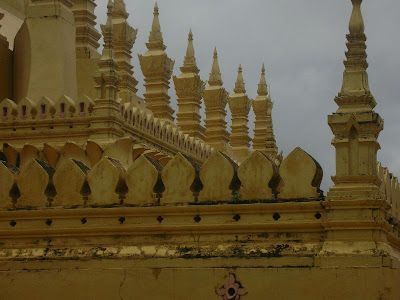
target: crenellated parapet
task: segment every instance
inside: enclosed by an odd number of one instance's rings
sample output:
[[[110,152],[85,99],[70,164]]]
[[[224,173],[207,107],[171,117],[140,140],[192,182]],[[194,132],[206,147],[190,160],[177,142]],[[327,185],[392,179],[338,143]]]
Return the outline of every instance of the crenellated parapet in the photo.
[[[136,96],[137,90],[136,85],[137,87],[138,82],[134,77],[133,66],[131,65],[132,53],[132,49],[136,39],[138,31],[137,29],[133,29],[127,22],[129,15],[126,10],[126,6],[123,0],[116,0],[114,3],[114,7],[112,19],[113,25],[115,59],[118,64],[118,74],[120,78],[120,82],[118,85],[120,99],[121,98],[123,103],[134,103],[135,105],[143,107],[144,104],[140,98]]]
[[[230,135],[227,130],[226,125],[226,106],[228,102],[229,94],[223,87],[223,84],[218,59],[217,49],[215,47],[214,51],[212,68],[208,82],[208,86],[204,89],[204,98],[206,119],[205,120],[206,129],[205,130],[205,138],[207,143],[217,150],[226,153],[231,154],[231,148],[229,144],[230,139]]]
[[[193,35],[191,29],[188,38],[188,45],[186,54],[183,65],[180,69],[182,73],[178,76],[173,77],[176,93],[178,97],[177,102],[178,100],[179,111],[177,114],[177,124],[181,129],[181,130],[190,135],[203,141],[205,140],[205,129],[201,124],[201,117],[200,113],[201,105],[201,101],[206,83],[201,80],[199,74],[200,70],[197,68],[193,43]]]
[[[295,149],[283,162],[280,168],[262,152],[256,151],[239,166],[224,154],[218,151],[205,154],[206,160],[202,163],[197,162],[181,152],[166,161],[160,156],[146,154],[146,147],[140,145],[130,138],[123,138],[105,147],[89,140],[85,147],[69,142],[59,147],[46,144],[41,150],[27,143],[20,151],[8,144],[4,144],[0,164],[1,208],[18,208],[101,207],[113,205],[133,205],[137,206],[156,205],[200,204],[237,203],[273,202],[278,200],[305,199],[319,201],[323,199],[322,193],[319,189],[322,177],[322,169],[309,155],[299,148]]]
[[[242,67],[240,64],[238,71],[238,73],[234,91],[234,93],[229,99],[229,106],[231,111],[232,117],[231,135],[230,138],[231,139],[230,143],[232,147],[233,153],[238,160],[242,161],[249,155],[250,149],[250,143],[251,139],[249,136],[248,119],[248,115],[252,104],[252,100],[247,96],[244,83],[242,72]]]
[[[146,103],[146,107],[152,111],[155,117],[173,122],[174,120],[174,111],[170,105],[170,96],[167,94],[170,87],[169,82],[171,78],[175,62],[169,58],[165,52],[166,48],[164,44],[159,21],[159,10],[156,2],[154,9],[154,17],[148,43],[146,45],[148,50],[142,55],[139,55],[139,59],[142,71],[145,78],[145,85],[146,91],[144,95]]]
[[[108,135],[107,126],[109,118],[100,118],[94,114],[96,103],[85,95],[75,100],[63,95],[58,99],[53,99],[43,96],[38,103],[24,97],[18,104],[8,98],[0,102],[0,121],[1,141],[5,141],[16,146],[17,149],[22,149],[25,143],[30,143],[41,149],[44,135],[48,142],[59,146],[65,142],[65,135],[70,140],[80,144],[84,143],[98,134],[99,128]],[[163,162],[165,156],[172,156],[178,152],[182,152],[197,161],[203,161],[212,151],[211,146],[184,133],[175,124],[156,118],[149,110],[134,107],[124,110],[124,106],[120,105],[121,109],[117,109],[120,128],[120,135],[113,139],[106,140],[94,138],[101,145],[107,145],[124,136],[130,136],[136,139],[146,147],[146,152],[155,149],[151,155],[157,157],[159,152],[164,153]]]

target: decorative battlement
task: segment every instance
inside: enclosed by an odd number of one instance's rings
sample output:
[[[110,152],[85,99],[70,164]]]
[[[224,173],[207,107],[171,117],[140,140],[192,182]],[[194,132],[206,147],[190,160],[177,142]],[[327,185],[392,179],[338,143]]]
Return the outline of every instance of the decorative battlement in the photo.
[[[73,207],[98,207],[114,205],[133,206],[197,204],[242,203],[311,200],[319,201],[324,197],[319,189],[322,178],[322,170],[318,163],[300,148],[296,148],[282,163],[280,168],[262,152],[256,151],[239,166],[222,152],[214,151],[201,165],[186,155],[179,153],[172,159],[160,153],[154,152],[128,138],[124,138],[104,148],[90,140],[84,149],[74,143],[67,143],[61,149],[45,143],[43,150],[27,144],[19,151],[8,144],[4,145],[1,155],[5,160],[1,165],[2,190],[1,207],[9,209]],[[210,153],[204,153],[203,158],[207,157]]]

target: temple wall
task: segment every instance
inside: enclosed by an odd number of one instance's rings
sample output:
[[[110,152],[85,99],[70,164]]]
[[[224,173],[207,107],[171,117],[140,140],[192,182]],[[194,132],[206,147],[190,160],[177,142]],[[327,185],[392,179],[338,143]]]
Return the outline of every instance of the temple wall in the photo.
[[[135,261],[104,262],[100,260],[88,262],[68,262],[64,263],[42,262],[35,264],[20,263],[12,266],[13,271],[0,271],[0,287],[4,299],[41,299],[148,299],[203,300],[222,299],[214,291],[226,284],[229,271],[234,271],[238,279],[244,286],[249,293],[242,298],[250,300],[271,299],[296,299],[300,300],[319,299],[340,300],[344,299],[371,300],[383,299],[388,300],[396,300],[400,298],[399,285],[399,271],[391,268],[334,268],[302,267],[264,268],[262,260],[258,262],[259,266],[255,267],[228,267],[242,263],[240,259],[225,260],[222,264],[228,268],[215,267],[207,268],[193,265],[201,265],[206,259],[197,260],[181,261],[181,267],[163,267],[166,262],[144,262],[144,266],[139,267],[134,265],[143,263]]]
[[[94,74],[97,73],[99,60],[91,58],[76,58],[77,77],[77,81],[78,95],[86,95],[92,99],[96,99],[98,95],[95,88],[95,84],[93,78]]]

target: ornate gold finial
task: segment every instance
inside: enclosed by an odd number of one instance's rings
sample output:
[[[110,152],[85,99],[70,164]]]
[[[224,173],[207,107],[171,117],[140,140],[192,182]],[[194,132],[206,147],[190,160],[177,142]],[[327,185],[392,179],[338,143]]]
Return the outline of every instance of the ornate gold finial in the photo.
[[[156,2],[154,7],[154,11],[153,15],[154,15],[152,26],[152,30],[151,30],[149,38],[149,42],[146,46],[150,49],[159,50],[165,50],[166,46],[164,45],[159,18],[159,10],[157,2]]]
[[[344,71],[342,88],[338,96],[335,101],[339,106],[339,110],[342,111],[360,110],[369,111],[373,109],[376,105],[375,100],[370,91],[369,87],[367,69],[368,67],[366,49],[366,37],[364,33],[364,24],[361,9],[362,0],[352,0],[353,5],[353,9],[349,24],[349,28],[350,34],[346,35],[348,41],[347,45],[348,51],[346,52],[345,71]]]
[[[213,63],[212,68],[208,82],[210,86],[222,86],[223,83],[222,80],[219,64],[218,59],[218,55],[216,47],[215,46],[213,57]]]
[[[364,32],[364,24],[362,15],[361,10],[361,6],[362,0],[352,0],[353,5],[353,9],[349,25],[349,28],[350,34],[354,35],[359,34],[363,34]]]
[[[184,61],[183,67],[180,68],[183,73],[194,73],[198,74],[199,73],[199,69],[197,68],[195,56],[195,52],[193,44],[193,34],[191,28],[188,35],[188,44],[186,54]]]
[[[114,0],[114,7],[113,16],[116,17],[121,17],[126,20],[129,16],[129,13],[127,13],[126,6],[124,0]]]
[[[238,70],[237,80],[236,80],[234,92],[237,94],[244,94],[246,93],[244,81],[243,79],[242,68],[241,64],[240,63]]]
[[[266,79],[265,74],[265,66],[264,64],[262,65],[261,76],[260,81],[258,87],[258,95],[261,96],[266,96],[268,95],[268,91]]]

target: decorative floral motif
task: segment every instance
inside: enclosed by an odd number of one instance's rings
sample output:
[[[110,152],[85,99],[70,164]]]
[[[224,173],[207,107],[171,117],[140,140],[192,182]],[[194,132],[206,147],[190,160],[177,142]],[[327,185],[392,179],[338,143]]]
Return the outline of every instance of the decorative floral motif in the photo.
[[[230,273],[229,278],[229,282],[223,286],[224,287],[219,289],[215,292],[219,295],[222,296],[224,300],[239,300],[241,296],[245,295],[248,293],[245,289],[241,287],[239,283],[236,282],[235,275]]]

